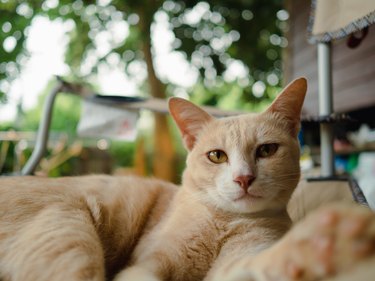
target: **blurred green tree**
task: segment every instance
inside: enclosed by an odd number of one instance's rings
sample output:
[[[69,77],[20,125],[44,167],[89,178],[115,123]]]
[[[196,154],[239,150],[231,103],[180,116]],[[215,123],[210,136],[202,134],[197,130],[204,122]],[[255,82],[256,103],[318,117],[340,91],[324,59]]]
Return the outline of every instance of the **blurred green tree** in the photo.
[[[128,75],[135,78],[139,75],[139,65],[147,69],[146,91],[154,98],[165,98],[179,88],[166,78],[159,76],[155,68],[154,43],[153,31],[157,20],[162,18],[167,20],[168,28],[173,34],[173,41],[171,51],[180,52],[200,75],[196,84],[190,91],[194,99],[203,103],[228,105],[227,101],[232,99],[231,105],[240,106],[262,102],[273,97],[273,87],[280,85],[281,71],[281,49],[288,43],[282,34],[286,27],[287,14],[282,8],[283,0],[267,0],[263,1],[247,0],[213,0],[208,2],[188,0],[84,0],[35,0],[31,1],[11,0],[1,0],[0,5],[0,41],[4,43],[0,47],[0,91],[3,98],[11,80],[18,76],[27,55],[27,51],[24,43],[28,33],[28,28],[36,16],[46,16],[52,20],[59,19],[74,22],[66,55],[66,61],[71,71],[72,76],[83,79],[97,72],[100,65],[118,61]],[[172,179],[175,155],[166,116],[155,113],[153,174],[166,179]],[[241,69],[242,75],[232,77],[227,73],[230,68]],[[129,29],[128,36],[115,36],[116,31]],[[89,67],[83,69],[82,65],[90,61]],[[99,39],[107,36],[105,42]]]

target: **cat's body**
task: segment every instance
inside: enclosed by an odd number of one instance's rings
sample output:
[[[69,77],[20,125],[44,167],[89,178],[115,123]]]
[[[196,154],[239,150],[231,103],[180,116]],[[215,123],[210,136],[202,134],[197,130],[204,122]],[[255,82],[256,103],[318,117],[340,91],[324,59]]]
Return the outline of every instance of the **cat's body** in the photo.
[[[142,234],[150,230],[158,223],[168,207],[177,190],[177,186],[156,180],[150,180],[133,177],[87,176],[53,179],[33,177],[17,177],[1,178],[0,185],[0,280],[58,280],[70,277],[70,280],[104,280],[104,260],[105,260],[107,276],[111,276],[125,265],[129,259]],[[78,277],[79,272],[83,272],[82,279]],[[55,258],[57,263],[52,263]]]
[[[160,273],[165,279],[168,274],[168,280],[201,280],[221,252],[225,254],[227,247],[239,247],[236,255],[254,253],[269,246],[286,232],[290,224],[288,217],[285,212],[263,212],[241,216],[223,213],[199,203],[183,191],[177,192],[178,187],[161,181],[131,177],[87,176],[69,178],[51,179],[32,177],[1,179],[0,198],[0,276],[1,280],[59,280],[58,275],[63,279],[76,276],[78,280],[103,280],[105,259],[105,270],[109,278],[126,265],[147,263],[149,256],[157,255],[156,260],[164,264],[167,270]],[[83,255],[92,259],[82,259]],[[77,267],[71,268],[71,263]]]
[[[210,279],[211,273],[222,267],[234,257],[254,255],[263,249],[269,247],[289,229],[290,220],[286,212],[286,205],[299,179],[299,147],[297,139],[300,112],[306,90],[306,80],[300,79],[289,85],[268,110],[260,114],[251,114],[224,119],[215,119],[199,108],[184,100],[174,98],[170,102],[170,110],[180,130],[189,153],[181,188],[161,181],[136,178],[98,176],[56,179],[22,178],[8,178],[0,180],[0,279],[4,281],[13,280],[103,280],[105,275],[111,279],[120,269],[126,268],[115,277],[115,281],[128,280],[195,280]]]
[[[247,254],[255,254],[271,245],[285,233],[290,228],[290,222],[286,212],[279,211],[275,212],[267,211],[241,216],[234,214],[219,213],[217,209],[212,209],[194,201],[186,200],[185,191],[179,191],[170,209],[162,223],[143,239],[135,250],[131,265],[135,265],[134,272],[132,268],[124,272],[121,280],[136,280],[137,275],[153,275],[163,280],[203,280],[210,268],[218,266],[231,255],[241,256]]]

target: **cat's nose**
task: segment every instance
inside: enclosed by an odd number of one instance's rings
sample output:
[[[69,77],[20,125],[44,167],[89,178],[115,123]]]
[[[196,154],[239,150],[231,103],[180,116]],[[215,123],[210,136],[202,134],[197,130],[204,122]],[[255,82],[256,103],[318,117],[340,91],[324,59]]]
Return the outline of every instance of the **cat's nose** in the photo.
[[[238,176],[234,179],[234,183],[235,182],[240,185],[240,187],[246,191],[247,191],[248,188],[252,183],[255,179],[255,176],[250,174],[248,175],[242,175]]]

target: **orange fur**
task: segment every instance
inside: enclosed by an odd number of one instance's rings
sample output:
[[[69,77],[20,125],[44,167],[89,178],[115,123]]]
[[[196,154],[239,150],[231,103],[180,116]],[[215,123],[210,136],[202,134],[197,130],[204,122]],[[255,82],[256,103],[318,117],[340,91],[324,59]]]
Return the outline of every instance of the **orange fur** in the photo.
[[[281,239],[271,247],[259,253],[256,257],[249,255],[242,257],[234,257],[223,266],[214,272],[213,279],[223,281],[256,281],[272,280],[295,281],[334,280],[339,281],[354,280],[369,281],[374,279],[375,245],[375,214],[369,209],[359,205],[340,203],[322,207],[308,215],[305,219],[297,224]]]
[[[17,177],[1,178],[0,186],[0,280],[104,280],[104,275],[111,276],[125,264],[142,233],[155,226],[164,212],[177,188],[173,185],[156,180],[149,180],[131,177],[90,176],[52,179],[33,177]]]

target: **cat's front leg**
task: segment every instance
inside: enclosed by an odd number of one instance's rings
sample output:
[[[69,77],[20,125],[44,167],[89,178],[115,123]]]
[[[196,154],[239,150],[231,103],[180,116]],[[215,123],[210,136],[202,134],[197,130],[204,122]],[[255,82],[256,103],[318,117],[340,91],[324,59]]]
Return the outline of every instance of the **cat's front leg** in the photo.
[[[375,215],[369,210],[362,207],[337,204],[325,207],[313,213],[297,225],[276,244],[253,258],[245,258],[234,260],[216,273],[214,280],[241,281],[288,280],[301,280],[305,281],[316,280],[324,280],[333,278],[329,280],[351,280],[345,277],[351,275],[353,280],[373,280],[375,255]]]
[[[131,266],[123,270],[115,277],[114,281],[162,281],[162,279],[156,276],[157,275],[150,270],[144,267],[138,266]]]

